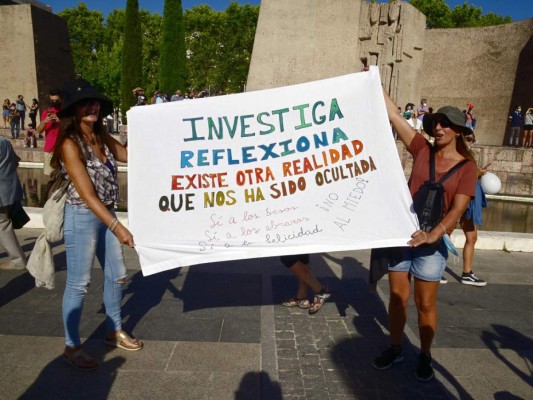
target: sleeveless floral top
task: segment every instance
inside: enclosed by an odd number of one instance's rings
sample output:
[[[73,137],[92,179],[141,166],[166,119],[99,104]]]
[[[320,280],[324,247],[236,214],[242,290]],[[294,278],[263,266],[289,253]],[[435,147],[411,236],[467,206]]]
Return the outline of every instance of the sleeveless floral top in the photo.
[[[97,157],[90,146],[78,138],[77,142],[81,147],[86,159],[86,170],[93,184],[96,193],[99,199],[107,206],[113,206],[119,203],[119,189],[117,175],[117,163],[108,147],[104,143],[104,153],[111,164],[113,168],[111,169]],[[84,203],[74,185],[70,184],[68,188],[66,203],[88,209],[87,205]],[[63,163],[61,162],[62,172],[65,177],[70,180]]]

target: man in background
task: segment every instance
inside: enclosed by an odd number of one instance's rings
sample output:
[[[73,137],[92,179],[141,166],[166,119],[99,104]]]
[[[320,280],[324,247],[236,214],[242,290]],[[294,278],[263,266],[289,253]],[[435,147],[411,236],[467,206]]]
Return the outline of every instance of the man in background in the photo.
[[[27,261],[25,254],[22,250],[14,231],[12,221],[10,215],[14,203],[21,201],[23,197],[23,190],[17,174],[17,168],[19,159],[16,155],[10,142],[6,137],[0,136],[0,243],[5,249],[11,258],[10,261],[0,264],[0,269],[4,270],[11,269],[25,269]]]
[[[62,101],[61,92],[57,89],[52,89],[49,94],[49,107],[44,110],[41,117],[41,121],[36,129],[40,136],[44,131],[44,149],[43,147],[44,155],[44,174],[50,176],[53,169],[51,168],[50,163],[59,131],[59,119],[56,114],[61,110]]]

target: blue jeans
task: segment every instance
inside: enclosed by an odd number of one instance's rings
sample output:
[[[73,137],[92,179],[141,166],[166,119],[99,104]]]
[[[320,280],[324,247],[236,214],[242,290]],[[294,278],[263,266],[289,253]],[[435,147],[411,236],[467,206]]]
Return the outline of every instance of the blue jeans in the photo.
[[[14,139],[18,139],[20,134],[20,120],[17,118],[12,118],[10,123],[11,131],[11,137]]]
[[[84,299],[90,284],[92,266],[96,255],[104,272],[104,287],[103,291],[104,303],[107,316],[106,320],[108,332],[122,330],[121,318],[122,284],[127,274],[120,242],[102,221],[89,209],[66,204],[64,217],[64,237],[67,261],[67,278],[62,307],[66,341],[67,346],[80,346],[79,327]]]

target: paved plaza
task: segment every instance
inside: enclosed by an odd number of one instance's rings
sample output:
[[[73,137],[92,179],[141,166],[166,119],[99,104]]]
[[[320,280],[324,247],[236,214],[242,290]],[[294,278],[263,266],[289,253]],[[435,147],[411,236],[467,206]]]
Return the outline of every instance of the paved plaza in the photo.
[[[63,245],[54,249],[57,272],[55,290],[36,288],[30,275],[24,271],[0,271],[0,399],[310,399],[533,399],[533,254],[484,250],[476,252],[475,271],[490,283],[484,289],[459,284],[461,262],[449,261],[448,284],[440,286],[439,299],[440,323],[432,351],[437,377],[430,383],[420,383],[413,378],[418,344],[415,310],[411,304],[406,335],[407,356],[404,362],[386,371],[373,370],[372,359],[387,346],[387,312],[388,281],[379,282],[377,294],[369,292],[367,285],[369,251],[359,251],[312,255],[312,263],[318,277],[329,284],[334,294],[318,314],[309,317],[304,310],[285,308],[277,304],[294,293],[295,281],[276,257],[194,266],[143,277],[134,250],[125,250],[130,279],[126,285],[123,306],[125,329],[144,341],[146,347],[138,353],[105,347],[103,338],[105,331],[102,297],[102,272],[96,264],[90,290],[86,299],[81,329],[88,351],[102,363],[95,372],[76,371],[60,359],[64,343],[61,313],[61,304],[66,271]],[[24,249],[28,254],[41,230],[25,228],[17,232]],[[0,262],[7,261],[7,254],[0,248]]]

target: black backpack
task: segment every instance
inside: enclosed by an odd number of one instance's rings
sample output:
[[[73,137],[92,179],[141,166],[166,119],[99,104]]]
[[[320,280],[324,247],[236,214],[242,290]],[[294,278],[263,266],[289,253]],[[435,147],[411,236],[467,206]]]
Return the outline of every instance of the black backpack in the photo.
[[[426,232],[431,231],[441,221],[444,209],[444,189],[443,182],[447,179],[469,161],[466,159],[461,161],[455,165],[441,177],[439,181],[435,183],[435,151],[432,146],[430,153],[430,171],[429,180],[424,182],[416,194],[413,200],[413,207],[418,217],[420,225],[420,229]]]

